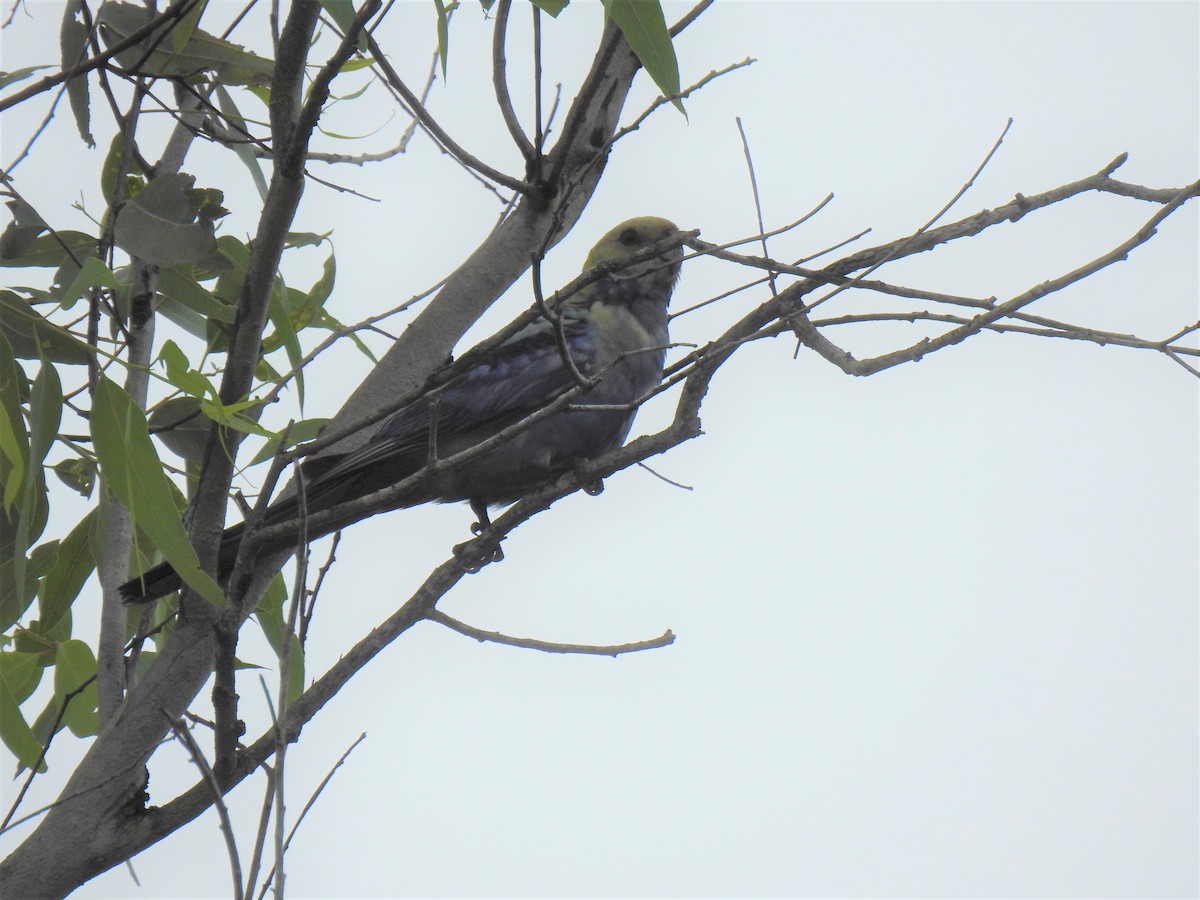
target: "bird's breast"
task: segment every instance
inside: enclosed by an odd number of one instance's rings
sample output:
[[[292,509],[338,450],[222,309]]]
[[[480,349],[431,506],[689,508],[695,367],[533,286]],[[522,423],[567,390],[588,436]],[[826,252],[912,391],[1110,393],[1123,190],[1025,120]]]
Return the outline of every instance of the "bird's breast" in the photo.
[[[596,303],[590,310],[589,332],[594,344],[594,352],[586,373],[590,377],[599,379],[599,383],[588,396],[588,401],[600,403],[627,403],[638,399],[661,381],[667,335],[665,310],[659,315],[639,316],[635,308],[626,304]]]

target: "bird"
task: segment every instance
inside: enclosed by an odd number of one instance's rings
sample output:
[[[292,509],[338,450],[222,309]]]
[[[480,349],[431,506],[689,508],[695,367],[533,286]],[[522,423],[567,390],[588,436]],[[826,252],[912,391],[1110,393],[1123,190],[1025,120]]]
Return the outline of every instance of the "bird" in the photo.
[[[683,244],[666,240],[680,231],[666,218],[649,216],[629,219],[606,233],[588,254],[582,272],[591,276],[548,317],[543,313],[499,343],[465,355],[463,370],[433,393],[388,416],[366,442],[348,452],[317,455],[301,464],[306,517],[391,486],[419,471],[434,458],[445,459],[493,437],[573,388],[578,389],[568,405],[460,464],[446,467],[377,512],[428,504],[468,501],[478,517],[475,532],[488,524],[487,509],[511,505],[533,489],[587,461],[620,447],[629,435],[638,402],[660,385],[669,341],[667,306],[681,271]],[[162,563],[120,586],[119,593],[126,603],[148,602],[178,590],[183,583],[169,563]],[[245,523],[224,530],[217,559],[219,581],[227,582],[237,559]],[[299,519],[301,509],[295,492],[269,505],[260,523],[265,526]],[[333,532],[363,517],[359,512],[305,533],[308,540]],[[297,545],[292,537],[257,549],[260,556]],[[645,258],[655,246],[666,248]]]

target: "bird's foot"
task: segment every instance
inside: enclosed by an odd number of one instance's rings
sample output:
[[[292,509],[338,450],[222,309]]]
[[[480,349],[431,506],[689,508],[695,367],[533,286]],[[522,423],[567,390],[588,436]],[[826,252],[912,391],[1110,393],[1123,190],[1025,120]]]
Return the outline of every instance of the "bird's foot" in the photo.
[[[476,522],[471,524],[470,528],[473,534],[478,535],[482,533],[491,523],[486,503],[475,500],[469,500],[470,505],[477,518]]]
[[[596,496],[603,492],[604,488],[603,478],[588,475],[584,470],[582,465],[575,466],[575,475],[580,484],[580,487],[590,496]]]
[[[480,571],[486,565],[504,560],[503,550],[498,542],[489,547],[485,545],[481,550],[477,545],[477,538],[457,545],[453,548],[453,552],[462,564],[468,574],[474,574]]]
[[[455,546],[452,551],[464,564],[469,574],[474,574],[490,563],[504,560],[504,555],[498,540],[490,547],[485,546],[481,553],[475,546],[477,540],[471,540]],[[472,499],[469,503],[478,520],[470,525],[472,534],[480,536],[491,524],[486,504]]]

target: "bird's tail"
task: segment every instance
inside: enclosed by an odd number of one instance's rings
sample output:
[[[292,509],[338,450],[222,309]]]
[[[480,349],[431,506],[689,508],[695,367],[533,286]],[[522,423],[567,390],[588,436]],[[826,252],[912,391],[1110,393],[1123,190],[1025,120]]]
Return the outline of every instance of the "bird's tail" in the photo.
[[[169,562],[162,562],[123,584],[117,589],[125,604],[135,604],[153,601],[180,589],[182,585],[182,579]],[[218,579],[223,585],[231,573],[236,560],[244,529],[244,523],[239,523],[223,531],[218,560]]]
[[[322,475],[339,457],[321,457],[306,464],[305,473],[311,480],[306,491],[306,506],[309,514],[324,510],[346,500],[354,499],[398,481],[415,471],[421,465],[403,467],[378,465],[361,472],[352,472],[350,477],[331,478],[324,482]],[[142,603],[157,599],[182,587],[182,580],[169,563],[164,562],[120,586],[118,590],[125,604]],[[218,582],[225,586],[236,562],[245,526],[240,523],[223,531],[218,558]],[[297,519],[299,502],[292,496],[276,501],[267,509],[262,521],[264,527]],[[426,486],[393,503],[388,509],[412,506],[435,499],[435,494]],[[298,534],[286,535],[255,551],[259,557],[296,546]],[[307,539],[314,539],[363,518],[360,513],[329,522],[318,532],[307,533]],[[320,463],[322,467],[314,467],[312,463]]]
[[[158,599],[182,587],[182,579],[169,562],[163,562],[121,585],[118,590],[124,603],[129,604],[143,603]],[[245,528],[245,523],[238,523],[223,530],[218,556],[217,579],[222,586],[226,584],[236,563]],[[267,509],[260,526],[264,527],[287,521],[297,515],[297,501],[290,496],[273,504]],[[295,545],[296,539],[292,537],[285,537],[266,546],[258,548],[256,554],[265,554]]]

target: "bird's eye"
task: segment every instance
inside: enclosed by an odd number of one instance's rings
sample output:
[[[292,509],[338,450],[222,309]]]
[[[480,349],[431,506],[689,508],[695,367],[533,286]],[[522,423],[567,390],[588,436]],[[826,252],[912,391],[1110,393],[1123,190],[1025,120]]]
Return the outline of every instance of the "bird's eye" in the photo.
[[[622,231],[618,238],[619,242],[623,245],[629,247],[639,246],[642,242],[642,237],[636,229],[631,227]]]

